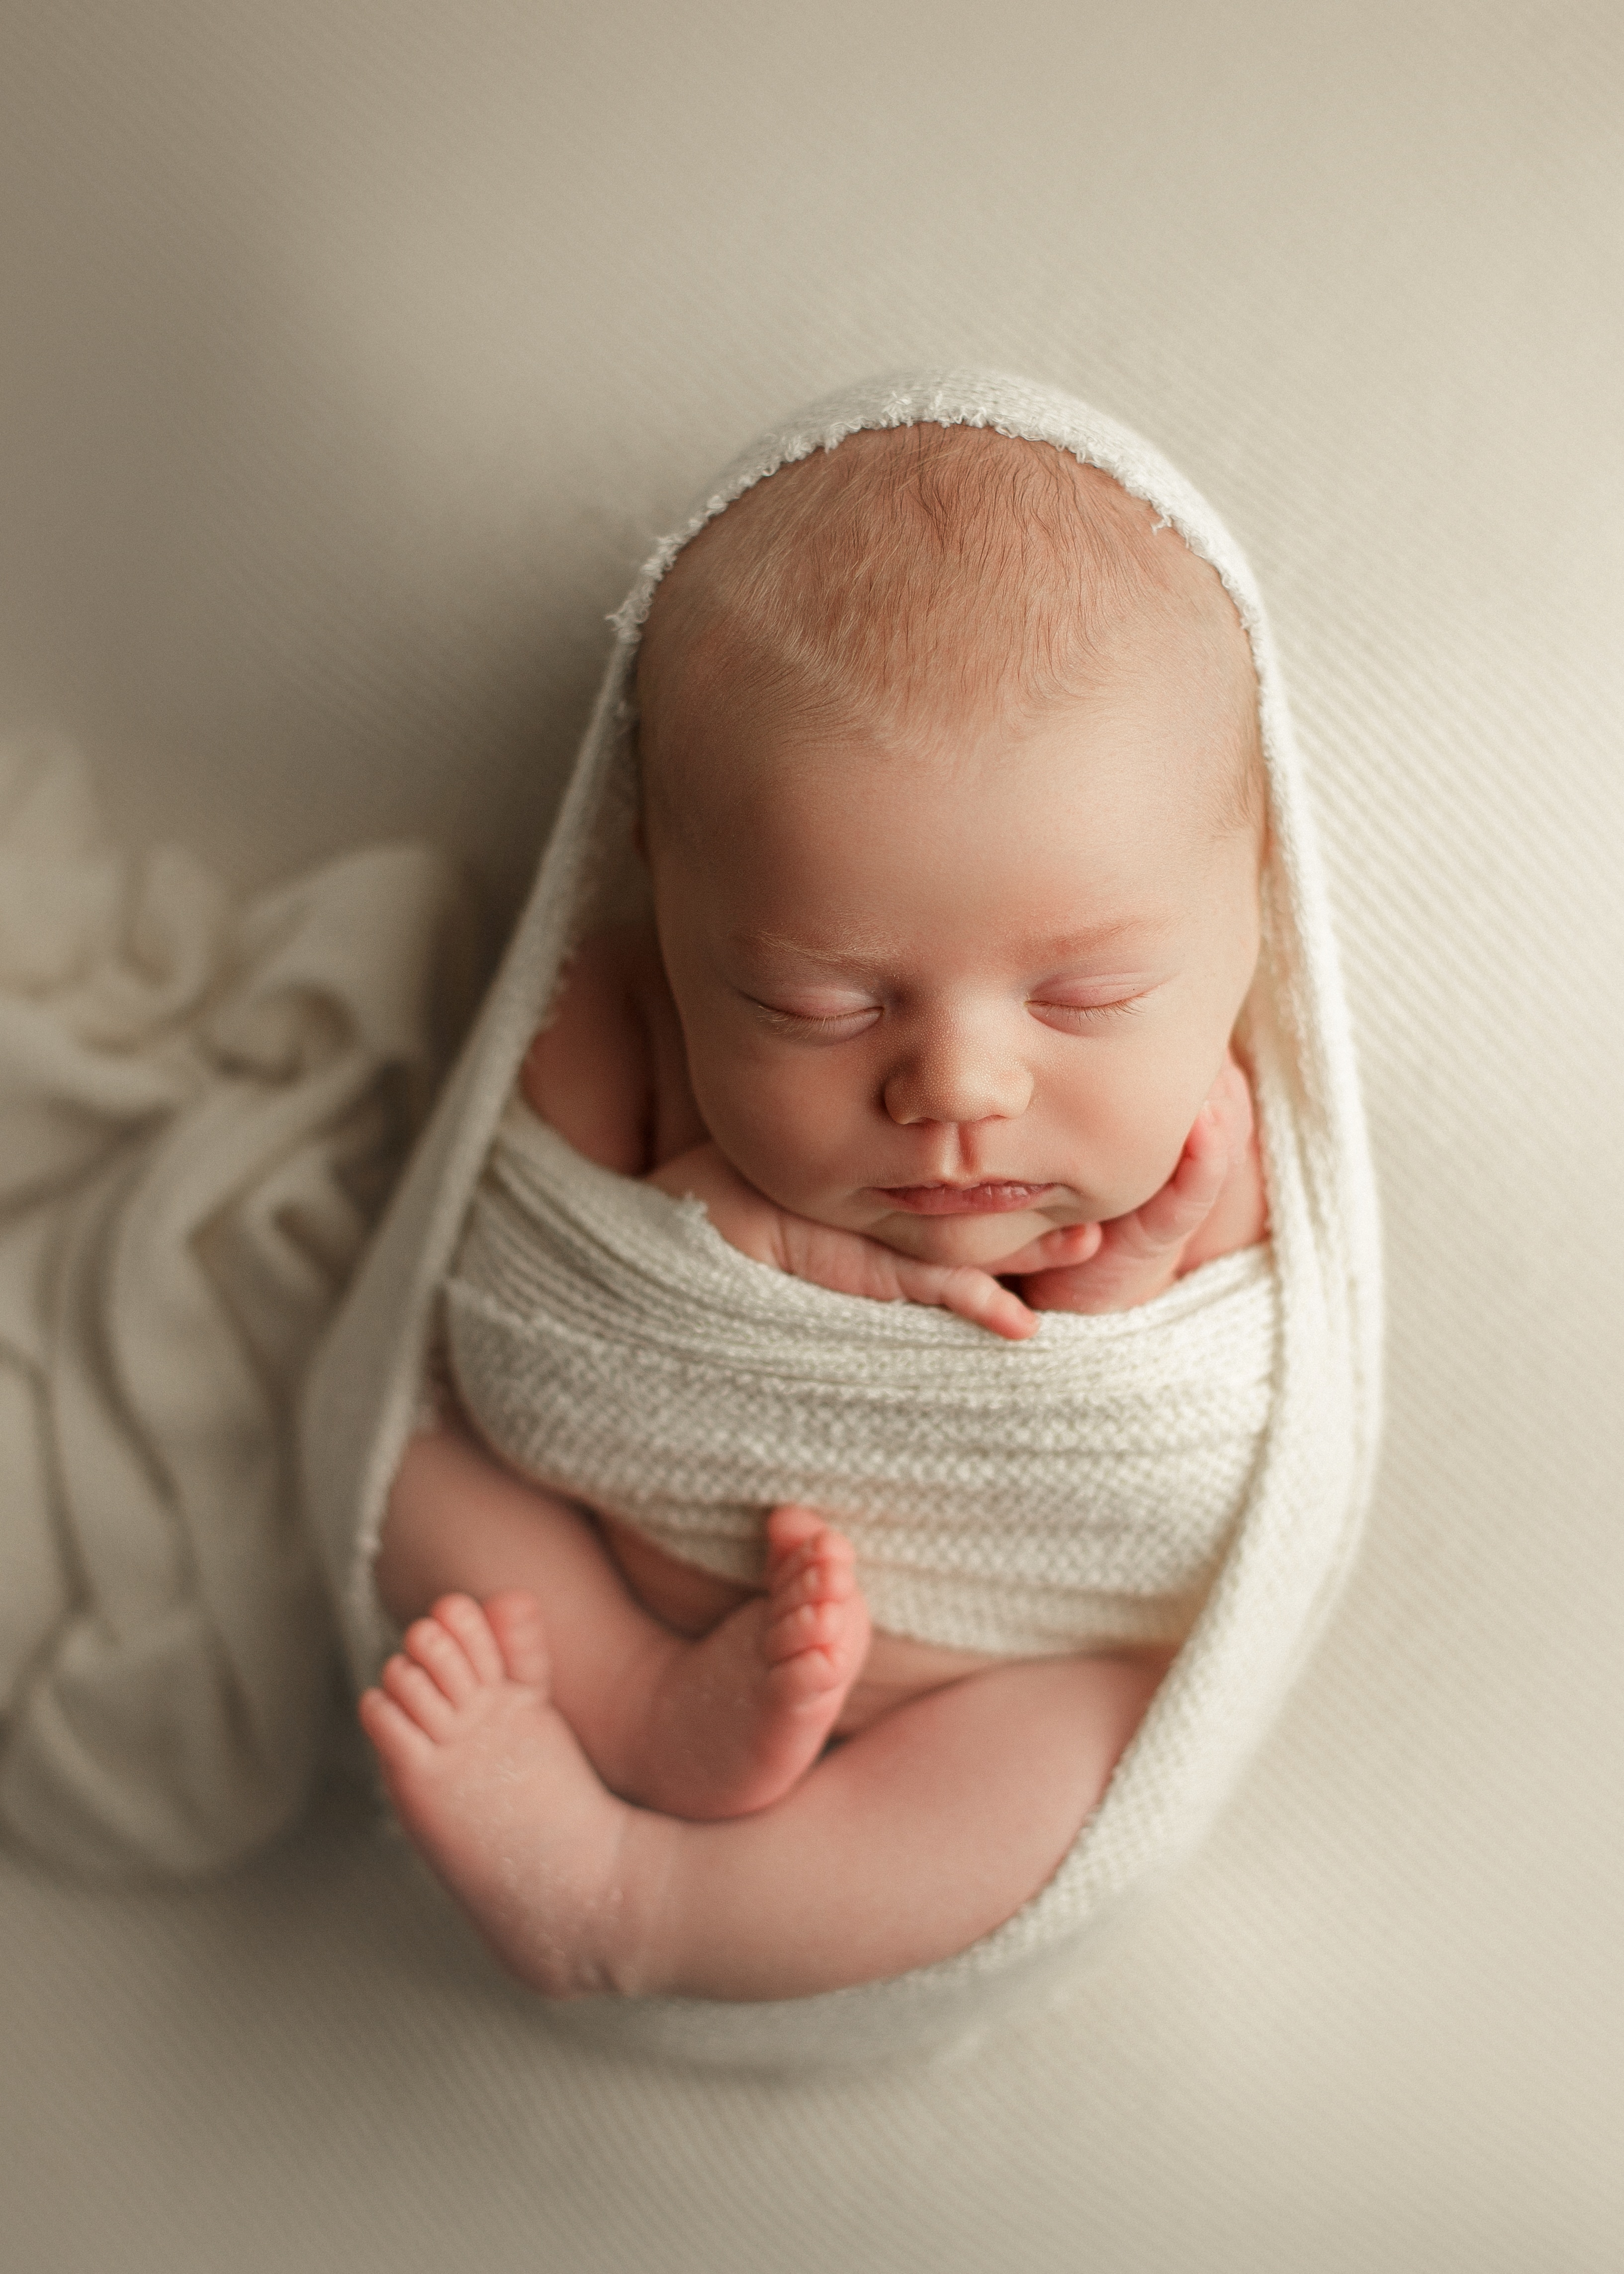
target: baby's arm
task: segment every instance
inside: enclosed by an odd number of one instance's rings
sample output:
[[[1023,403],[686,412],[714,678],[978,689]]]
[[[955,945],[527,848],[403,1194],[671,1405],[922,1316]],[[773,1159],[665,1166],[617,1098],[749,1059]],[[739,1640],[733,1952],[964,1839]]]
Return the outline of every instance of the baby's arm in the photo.
[[[637,1177],[704,1140],[706,1133],[688,1085],[680,1028],[650,925],[627,923],[590,936],[571,960],[549,1021],[532,1042],[520,1080],[523,1094],[535,1112],[586,1158],[623,1175]]]

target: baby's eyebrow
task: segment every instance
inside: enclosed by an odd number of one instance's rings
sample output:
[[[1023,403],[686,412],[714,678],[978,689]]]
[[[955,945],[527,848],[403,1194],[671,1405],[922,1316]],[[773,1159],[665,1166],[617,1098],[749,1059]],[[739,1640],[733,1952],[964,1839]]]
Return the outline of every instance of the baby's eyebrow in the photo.
[[[1023,942],[1023,953],[1031,960],[1041,962],[1064,962],[1132,935],[1148,939],[1162,937],[1171,928],[1173,919],[1159,911],[1140,910],[1057,936]]]
[[[843,933],[841,946],[827,945],[806,937],[796,937],[763,928],[737,930],[731,936],[733,946],[749,951],[788,955],[796,959],[845,968],[868,968],[884,956],[886,946],[876,935],[870,938],[847,931]]]
[[[732,935],[735,947],[749,952],[782,954],[829,968],[867,972],[894,959],[897,943],[881,934],[866,935],[844,932],[838,945],[793,937],[763,928],[741,930]],[[1132,935],[1149,940],[1161,937],[1172,928],[1174,919],[1162,912],[1140,910],[1071,930],[1062,935],[1025,939],[1012,944],[1019,960],[1034,965],[1061,965]]]

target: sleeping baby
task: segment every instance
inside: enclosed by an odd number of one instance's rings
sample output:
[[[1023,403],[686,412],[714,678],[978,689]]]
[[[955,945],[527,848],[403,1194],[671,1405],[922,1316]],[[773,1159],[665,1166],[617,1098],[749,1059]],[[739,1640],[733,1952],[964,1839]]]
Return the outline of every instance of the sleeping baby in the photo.
[[[1102,1795],[1199,1600],[1194,1583],[1178,1615],[1021,1633],[911,1615],[853,1506],[747,1504],[690,1536],[591,1474],[561,1408],[538,1455],[522,1369],[477,1359],[485,1325],[522,1316],[543,1263],[526,1198],[558,1172],[613,1205],[633,1178],[652,1240],[670,1222],[744,1304],[774,1273],[803,1284],[813,1322],[872,1304],[955,1313],[943,1363],[1010,1370],[1049,1362],[1078,1321],[1177,1305],[1197,1272],[1228,1272],[1268,1229],[1248,1086],[1235,1033],[1258,958],[1265,797],[1252,652],[1220,578],[1150,507],[1061,448],[968,425],[860,432],[756,483],[686,546],[656,590],[637,663],[638,834],[652,915],[588,937],[574,956],[503,1120],[447,1291],[447,1414],[411,1441],[391,1495],[375,1577],[403,1641],[360,1708],[401,1822],[508,1967],[546,1995],[663,1992],[739,2000],[800,1996],[901,1973],[960,1951],[1012,1916],[1050,1877]],[[1025,1458],[990,1476],[970,1449],[972,1518],[993,1542],[1019,1532]],[[624,1412],[673,1397],[658,1318],[618,1384]],[[1212,1520],[1215,1540],[1244,1495],[1249,1439]]]

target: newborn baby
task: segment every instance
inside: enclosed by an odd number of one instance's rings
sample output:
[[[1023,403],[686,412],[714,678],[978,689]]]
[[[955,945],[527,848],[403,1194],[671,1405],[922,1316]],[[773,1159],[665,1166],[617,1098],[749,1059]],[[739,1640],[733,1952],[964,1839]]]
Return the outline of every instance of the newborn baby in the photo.
[[[589,940],[524,1067],[529,1106],[588,1159],[703,1201],[718,1232],[758,1261],[853,1295],[940,1304],[1013,1341],[1032,1335],[1043,1311],[1118,1309],[1150,1301],[1182,1276],[1266,1235],[1248,1091],[1231,1040],[1258,954],[1264,796],[1250,649],[1216,574],[1106,475],[1045,444],[929,425],[856,435],[756,485],[688,546],[658,590],[639,663],[641,820],[654,920]],[[801,1995],[901,1972],[960,1950],[1013,1914],[1050,1875],[1096,1804],[1166,1666],[1166,1650],[1112,1648],[1009,1660],[871,1629],[849,1545],[820,1510],[783,1506],[766,1515],[763,1585],[733,1585],[502,1467],[460,1427],[414,1439],[393,1490],[376,1577],[406,1635],[361,1709],[402,1821],[504,1962],[549,1995],[605,1990],[748,1999]]]

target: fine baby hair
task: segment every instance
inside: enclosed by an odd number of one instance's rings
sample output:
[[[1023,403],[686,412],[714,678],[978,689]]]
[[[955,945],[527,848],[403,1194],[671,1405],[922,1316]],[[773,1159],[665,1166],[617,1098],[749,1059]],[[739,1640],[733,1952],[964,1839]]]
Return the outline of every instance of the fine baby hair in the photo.
[[[1098,469],[1052,447],[981,426],[925,425],[857,434],[759,483],[694,538],[657,589],[639,647],[639,758],[646,786],[659,799],[666,772],[652,762],[674,739],[668,715],[690,716],[740,672],[775,704],[837,728],[857,697],[883,714],[926,680],[943,705],[974,704],[987,694],[989,664],[1031,715],[1055,709],[1092,690],[1117,659],[1125,628],[1164,635],[1184,665],[1193,650],[1232,706],[1214,739],[1233,764],[1219,772],[1217,809],[1223,821],[1260,819],[1263,787],[1255,683],[1246,642],[1216,574],[1192,554],[1170,523]],[[682,819],[673,785],[669,817]]]

